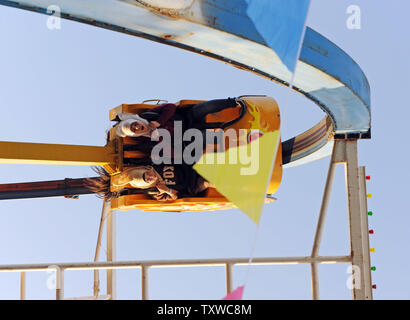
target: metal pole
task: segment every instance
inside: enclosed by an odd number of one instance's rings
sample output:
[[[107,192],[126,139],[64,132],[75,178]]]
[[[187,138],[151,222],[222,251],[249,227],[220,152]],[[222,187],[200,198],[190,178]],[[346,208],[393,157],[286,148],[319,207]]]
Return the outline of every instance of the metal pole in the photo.
[[[234,266],[249,266],[249,258],[230,258],[228,259],[202,259],[180,260],[153,260],[141,261],[89,262],[53,263],[54,269],[58,266],[66,270],[75,270],[112,269],[125,269],[140,268],[141,266],[158,267],[178,267],[182,266],[189,267],[220,266],[225,266],[228,262]],[[272,265],[295,264],[328,263],[348,263],[352,261],[351,256],[320,256],[313,258],[308,255],[303,257],[283,257],[261,258],[253,258],[251,265]],[[19,264],[15,265],[0,265],[0,272],[43,271],[51,270],[50,264]]]
[[[141,266],[141,299],[144,300],[148,300],[149,298],[148,294],[149,278],[149,266],[143,266],[145,265]]]
[[[107,238],[107,261],[112,262],[116,260],[116,223],[115,214],[110,208],[107,212],[107,219],[106,226],[107,230],[106,234]],[[107,294],[111,297],[112,301],[116,299],[116,275],[114,269],[107,269]]]
[[[105,200],[104,199],[103,203],[101,216],[98,233],[97,241],[94,259],[94,262],[98,261],[101,245],[101,241],[103,230],[104,221],[106,214],[107,205],[107,201]],[[94,271],[94,281],[93,292],[95,297],[99,296],[100,287],[99,270],[97,269],[95,270]]]
[[[358,165],[357,140],[345,140],[346,163],[345,165],[346,187],[347,201],[348,211],[350,244],[352,260],[353,298],[355,300],[361,300],[365,299],[365,283],[364,278],[365,272],[364,268],[363,253],[362,224],[360,202],[359,174]]]
[[[359,167],[359,177],[360,181],[359,185],[360,189],[360,201],[362,229],[362,241],[363,255],[364,271],[363,275],[365,288],[365,299],[370,300],[374,299],[373,298],[371,273],[370,254],[369,235],[367,201],[366,178],[365,166]]]
[[[71,145],[57,144],[13,142],[0,141],[0,163],[19,164],[49,164],[68,165],[98,165],[115,164],[115,153],[112,145],[102,146]]]
[[[64,298],[64,269],[58,267],[55,269],[56,275],[56,300],[63,300]]]
[[[323,194],[322,201],[317,224],[316,231],[311,254],[312,257],[317,257],[319,252],[320,245],[323,233],[325,221],[326,216],[330,199],[332,187],[334,181],[335,171],[336,169],[335,154],[338,143],[339,142],[335,141],[330,162],[327,176]],[[319,300],[319,289],[318,268],[316,263],[311,263],[312,296],[314,300]]]
[[[26,298],[26,274],[25,272],[21,272],[20,275],[20,300],[25,300]]]
[[[321,205],[318,220],[314,241],[312,249],[311,256],[314,257],[318,256],[321,241],[323,233],[326,215],[328,208],[329,203],[335,174],[336,167],[335,158],[335,150],[337,146],[337,140],[334,144],[333,150],[330,162],[326,181]]]
[[[231,263],[227,263],[225,264],[226,282],[226,294],[227,294],[231,293],[233,288],[233,284],[232,269],[233,267]]]
[[[312,299],[314,300],[318,300],[320,299],[319,292],[318,266],[317,263],[311,263],[311,277],[312,295]]]

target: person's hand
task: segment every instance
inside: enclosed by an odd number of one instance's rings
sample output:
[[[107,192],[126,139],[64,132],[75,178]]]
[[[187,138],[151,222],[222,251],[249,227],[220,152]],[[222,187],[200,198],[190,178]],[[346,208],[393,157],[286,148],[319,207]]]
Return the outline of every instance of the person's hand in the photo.
[[[158,201],[167,201],[167,199],[169,196],[168,194],[164,193],[156,193],[158,194],[153,194],[152,197],[153,198]]]
[[[170,195],[170,200],[173,201],[177,199],[178,199],[178,192],[176,190],[170,189],[172,191],[168,194]]]
[[[156,186],[159,192],[162,193],[169,193],[170,191],[170,189],[164,184],[159,184]]]
[[[152,195],[153,198],[158,201],[173,201],[177,199],[178,197],[176,193],[172,192],[168,193],[159,193]]]
[[[177,199],[178,199],[178,191],[172,189],[168,187],[164,184],[160,184],[156,186],[156,187],[159,192],[155,195],[154,196],[155,199],[161,201],[173,201]]]

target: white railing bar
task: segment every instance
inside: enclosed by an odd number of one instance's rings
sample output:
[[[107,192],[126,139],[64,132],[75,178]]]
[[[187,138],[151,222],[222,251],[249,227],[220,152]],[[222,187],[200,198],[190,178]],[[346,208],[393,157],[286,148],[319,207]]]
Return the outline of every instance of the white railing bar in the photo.
[[[233,265],[249,265],[249,258],[233,258],[229,259],[214,259],[170,260],[136,261],[95,262],[60,263],[25,264],[5,265],[0,265],[0,272],[4,272],[17,271],[21,272],[26,271],[43,271],[53,269],[57,267],[66,270],[112,269],[133,268],[140,268],[141,266],[152,267],[175,267],[182,266],[186,267],[205,266],[223,266],[228,263]],[[254,258],[251,264],[256,265],[297,264],[324,263],[347,263],[352,261],[352,256],[323,256],[313,257],[307,256],[305,257],[288,257],[266,258]]]

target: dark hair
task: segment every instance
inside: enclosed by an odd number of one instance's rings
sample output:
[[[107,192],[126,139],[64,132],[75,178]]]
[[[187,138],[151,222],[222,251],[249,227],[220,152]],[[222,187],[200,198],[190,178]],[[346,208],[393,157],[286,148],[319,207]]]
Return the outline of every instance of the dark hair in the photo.
[[[102,167],[97,167],[95,166],[91,169],[99,175],[99,177],[90,178],[86,178],[85,185],[88,189],[96,193],[97,197],[104,199],[108,201],[119,196],[121,194],[117,191],[113,193],[110,189],[111,183],[111,177],[109,173]]]

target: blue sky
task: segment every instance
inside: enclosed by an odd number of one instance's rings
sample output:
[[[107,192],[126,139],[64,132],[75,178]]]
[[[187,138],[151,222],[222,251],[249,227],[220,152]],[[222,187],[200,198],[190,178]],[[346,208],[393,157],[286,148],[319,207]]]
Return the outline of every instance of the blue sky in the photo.
[[[106,30],[63,20],[61,30],[48,31],[45,16],[0,6],[0,31],[3,47],[0,53],[1,116],[0,140],[9,141],[102,145],[105,141],[105,130],[109,127],[108,110],[121,103],[133,103],[152,98],[163,98],[173,102],[184,98],[209,99],[248,94],[264,94],[274,97],[281,107],[285,104],[288,90],[266,80],[216,61],[174,48]],[[410,8],[408,1],[339,1],[312,0],[308,24],[345,50],[363,69],[370,83],[372,94],[372,140],[359,141],[359,161],[373,178],[366,186],[373,197],[367,205],[375,214],[368,220],[375,233],[371,238],[371,246],[377,250],[370,258],[377,269],[372,276],[378,287],[374,294],[374,299],[410,299],[410,276],[406,273],[410,266],[408,247],[410,222],[407,197],[409,174],[406,166],[410,155],[405,133],[409,116],[407,95],[410,85],[409,42],[407,32],[410,26],[407,14]],[[4,201],[0,202],[0,264],[52,262],[91,261],[93,257],[102,202],[94,196],[84,196],[77,200],[68,200],[63,198]],[[250,253],[256,229],[252,222],[237,209],[223,212],[167,214],[132,211],[118,213],[118,260],[248,257]],[[282,184],[277,194],[278,202],[265,206],[254,256],[302,256],[310,254],[329,158],[302,166],[285,170]],[[166,298],[183,299],[218,299],[224,295],[224,270],[220,268],[185,268],[181,269],[155,269],[150,272],[150,297],[154,299]],[[308,265],[252,267],[245,292],[245,299],[311,299],[310,270]],[[343,255],[348,253],[348,233],[346,203],[344,189],[344,169],[340,167],[337,172],[320,255]],[[0,183],[20,182],[82,177],[94,175],[88,167],[8,165],[1,164],[0,169]],[[284,122],[285,138],[306,130],[323,117],[323,111],[302,96],[292,93]],[[351,294],[345,284],[348,276],[347,265],[320,265],[320,290],[322,299],[351,299]],[[92,291],[92,271],[68,271],[65,276],[65,296],[89,296]],[[139,270],[118,271],[118,298],[140,299]],[[52,299],[55,293],[45,286],[49,273],[35,272],[27,275],[27,298]],[[0,298],[18,298],[18,274],[0,273]],[[346,8],[352,4],[359,4],[362,14],[362,30],[346,29]],[[236,267],[234,277],[235,285],[241,285],[245,279],[246,267]]]

